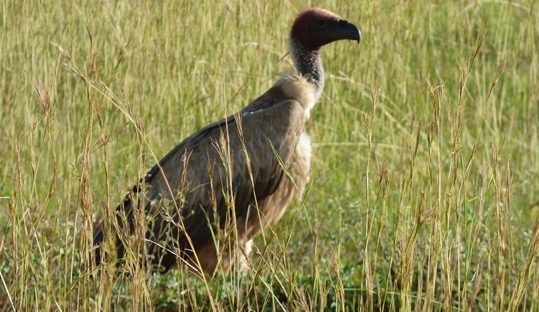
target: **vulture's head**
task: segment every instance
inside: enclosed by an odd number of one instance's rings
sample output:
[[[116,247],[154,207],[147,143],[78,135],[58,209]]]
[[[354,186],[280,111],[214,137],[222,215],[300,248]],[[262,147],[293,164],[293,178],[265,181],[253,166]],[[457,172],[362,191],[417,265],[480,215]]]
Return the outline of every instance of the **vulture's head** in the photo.
[[[345,39],[360,41],[361,34],[357,26],[348,22],[332,12],[319,8],[308,8],[301,12],[297,17],[293,24],[290,35],[290,39],[310,50],[317,50],[323,46],[332,42]]]

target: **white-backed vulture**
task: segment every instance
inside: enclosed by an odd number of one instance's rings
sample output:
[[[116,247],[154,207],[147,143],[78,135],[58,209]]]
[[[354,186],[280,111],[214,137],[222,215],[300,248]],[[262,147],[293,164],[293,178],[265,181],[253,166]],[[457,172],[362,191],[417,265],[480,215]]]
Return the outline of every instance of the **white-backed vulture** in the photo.
[[[97,226],[94,233],[95,261],[99,263],[104,260],[102,248],[105,233],[113,233],[117,258],[123,258],[126,252],[140,253],[141,259],[155,270],[165,271],[178,263],[212,275],[218,268],[227,271],[233,262],[239,245],[242,253],[247,253],[253,237],[262,232],[267,225],[275,223],[280,218],[291,201],[303,192],[311,172],[311,144],[304,125],[324,86],[324,77],[320,54],[322,46],[335,41],[344,39],[360,41],[360,29],[335,14],[319,8],[308,8],[298,15],[291,29],[289,40],[289,51],[297,72],[280,79],[267,91],[236,114],[203,128],[180,143],[153,167],[125,198],[116,211],[116,220],[110,220],[111,231],[104,231],[104,221]],[[133,246],[132,242],[136,231],[143,231],[145,244]]]

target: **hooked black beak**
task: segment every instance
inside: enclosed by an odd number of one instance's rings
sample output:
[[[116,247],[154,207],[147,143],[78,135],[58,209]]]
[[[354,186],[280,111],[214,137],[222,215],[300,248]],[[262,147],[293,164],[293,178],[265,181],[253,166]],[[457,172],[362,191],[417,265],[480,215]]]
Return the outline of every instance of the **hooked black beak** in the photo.
[[[361,33],[358,27],[355,25],[345,20],[340,20],[338,21],[339,27],[339,32],[342,40],[343,39],[355,40],[359,43],[361,40]]]

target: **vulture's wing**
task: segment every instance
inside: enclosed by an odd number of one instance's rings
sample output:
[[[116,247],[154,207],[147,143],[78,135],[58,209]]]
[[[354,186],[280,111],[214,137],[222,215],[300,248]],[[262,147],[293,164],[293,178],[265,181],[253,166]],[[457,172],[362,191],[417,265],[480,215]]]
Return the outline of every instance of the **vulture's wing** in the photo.
[[[191,249],[191,242],[195,249],[211,240],[217,228],[223,228],[232,218],[245,219],[250,212],[255,216],[256,203],[271,195],[282,179],[289,179],[286,175],[286,167],[296,146],[304,125],[304,113],[300,104],[293,100],[286,100],[266,108],[235,115],[202,129],[179,144],[156,165],[151,169],[143,180],[143,186],[135,186],[133,190],[118,208],[119,235],[124,236],[121,240],[129,239],[123,224],[126,219],[129,223],[129,234],[134,232],[134,211],[143,206],[151,229],[148,239],[155,242],[155,247],[148,250],[149,255],[162,253],[162,247],[182,251]],[[97,229],[94,236],[94,245],[98,245],[103,239],[103,229]],[[120,256],[123,255],[123,246],[119,246]]]

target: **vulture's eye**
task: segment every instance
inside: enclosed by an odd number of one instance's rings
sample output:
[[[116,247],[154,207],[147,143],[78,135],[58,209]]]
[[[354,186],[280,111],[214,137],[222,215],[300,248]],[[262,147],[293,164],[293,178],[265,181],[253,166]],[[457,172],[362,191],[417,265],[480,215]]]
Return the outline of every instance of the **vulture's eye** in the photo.
[[[322,20],[319,20],[318,23],[321,27],[322,26],[326,25],[326,21]]]

